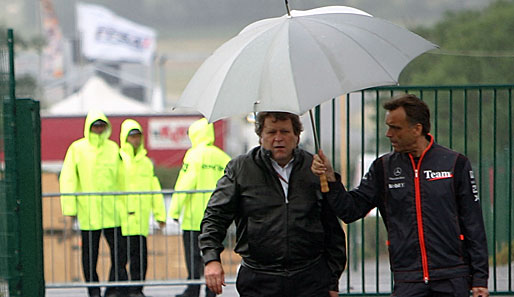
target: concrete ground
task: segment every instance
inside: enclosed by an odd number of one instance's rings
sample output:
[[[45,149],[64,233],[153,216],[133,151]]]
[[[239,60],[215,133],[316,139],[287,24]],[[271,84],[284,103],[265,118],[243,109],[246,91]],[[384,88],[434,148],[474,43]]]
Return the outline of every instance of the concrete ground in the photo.
[[[381,260],[377,271],[376,263],[372,261],[366,262],[364,273],[360,267],[356,269],[347,269],[340,278],[339,289],[341,293],[361,293],[364,291],[372,294],[376,292],[386,293],[391,291],[391,275],[387,261]],[[498,266],[495,271],[492,267],[490,268],[489,291],[508,292],[509,288],[514,288],[514,277],[511,275],[509,287],[509,266]],[[146,286],[144,292],[147,297],[173,297],[178,294],[182,293],[185,288],[184,284],[169,286]],[[87,297],[87,292],[85,288],[48,288],[46,291],[46,297]],[[234,297],[238,296],[235,286],[234,278],[226,278],[227,284],[220,297]],[[510,267],[510,273],[514,275],[514,261]],[[204,286],[202,290],[200,297],[204,297]],[[514,296],[510,293],[509,296]]]
[[[144,294],[148,297],[172,297],[183,292],[186,286],[148,286],[143,289]],[[65,289],[46,289],[46,297],[87,297],[87,288],[67,288]],[[239,296],[236,291],[235,284],[228,284],[224,289],[222,294],[217,296],[224,297],[235,297]],[[204,297],[205,295],[204,287],[202,285],[202,291],[199,297]],[[120,296],[123,297],[128,297],[126,296]]]

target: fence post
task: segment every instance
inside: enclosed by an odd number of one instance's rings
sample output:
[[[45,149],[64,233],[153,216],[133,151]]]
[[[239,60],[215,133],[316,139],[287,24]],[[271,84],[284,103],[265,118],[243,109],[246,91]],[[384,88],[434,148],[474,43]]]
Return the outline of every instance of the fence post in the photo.
[[[15,120],[15,85],[14,62],[14,34],[12,29],[8,29],[7,34],[7,77],[8,85],[2,107],[3,125],[3,138],[5,169],[4,187],[5,193],[5,201],[6,211],[5,226],[7,249],[7,276],[9,296],[20,296],[21,276],[22,273],[19,256],[19,219],[18,215],[19,209],[19,200],[17,199],[16,162],[16,153]]]
[[[20,262],[22,273],[21,288],[22,296],[44,297],[45,293],[43,247],[42,212],[41,170],[40,137],[40,133],[41,125],[39,111],[39,102],[31,99],[16,99],[16,162],[17,166],[16,177],[18,185],[17,190],[17,197],[19,201],[19,222],[24,226],[18,229],[24,231],[19,233],[20,249]]]

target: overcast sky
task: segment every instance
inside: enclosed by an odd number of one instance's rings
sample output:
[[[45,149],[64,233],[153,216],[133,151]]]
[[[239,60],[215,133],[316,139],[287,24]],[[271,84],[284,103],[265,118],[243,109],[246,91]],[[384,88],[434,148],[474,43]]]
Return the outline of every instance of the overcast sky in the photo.
[[[189,30],[209,32],[213,30],[224,32],[228,35],[234,35],[246,25],[254,21],[264,18],[280,16],[286,13],[284,0],[150,0],[89,0],[81,2],[100,4],[110,9],[120,16],[128,18],[136,22],[155,28],[161,37],[181,35],[188,34]],[[452,11],[466,9],[479,9],[489,4],[493,0],[289,0],[291,9],[308,9],[322,6],[335,5],[344,5],[354,7],[409,28],[419,25],[431,25],[442,17],[446,11]],[[39,0],[0,0],[0,4],[6,9],[0,10],[0,24],[12,27],[16,30],[21,30],[22,36],[29,36],[38,32],[39,12]],[[74,34],[75,5],[79,0],[52,0],[65,36],[71,38]]]

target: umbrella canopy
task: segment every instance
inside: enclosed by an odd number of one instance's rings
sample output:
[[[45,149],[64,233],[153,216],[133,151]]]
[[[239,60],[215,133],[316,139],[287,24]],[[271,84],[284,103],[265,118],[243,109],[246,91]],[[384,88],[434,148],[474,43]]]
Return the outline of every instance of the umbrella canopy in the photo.
[[[221,46],[202,64],[189,83],[177,103],[176,107],[189,107],[198,110],[211,122],[224,117],[255,111],[283,111],[301,114],[329,99],[354,91],[376,86],[396,84],[401,71],[412,59],[436,46],[416,34],[382,19],[376,18],[360,10],[342,6],[332,6],[303,11],[291,11],[291,15],[262,20],[249,25],[236,36]]]

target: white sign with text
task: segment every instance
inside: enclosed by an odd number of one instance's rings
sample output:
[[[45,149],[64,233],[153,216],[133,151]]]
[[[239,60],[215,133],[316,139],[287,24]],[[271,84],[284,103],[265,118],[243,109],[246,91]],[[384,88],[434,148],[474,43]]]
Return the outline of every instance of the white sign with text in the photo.
[[[149,133],[148,134],[148,145],[150,149],[172,150],[177,149],[187,149],[191,147],[191,143],[187,134],[188,129],[191,124],[199,118],[185,118],[181,119],[173,118],[156,118],[154,119],[149,119],[148,126]]]

